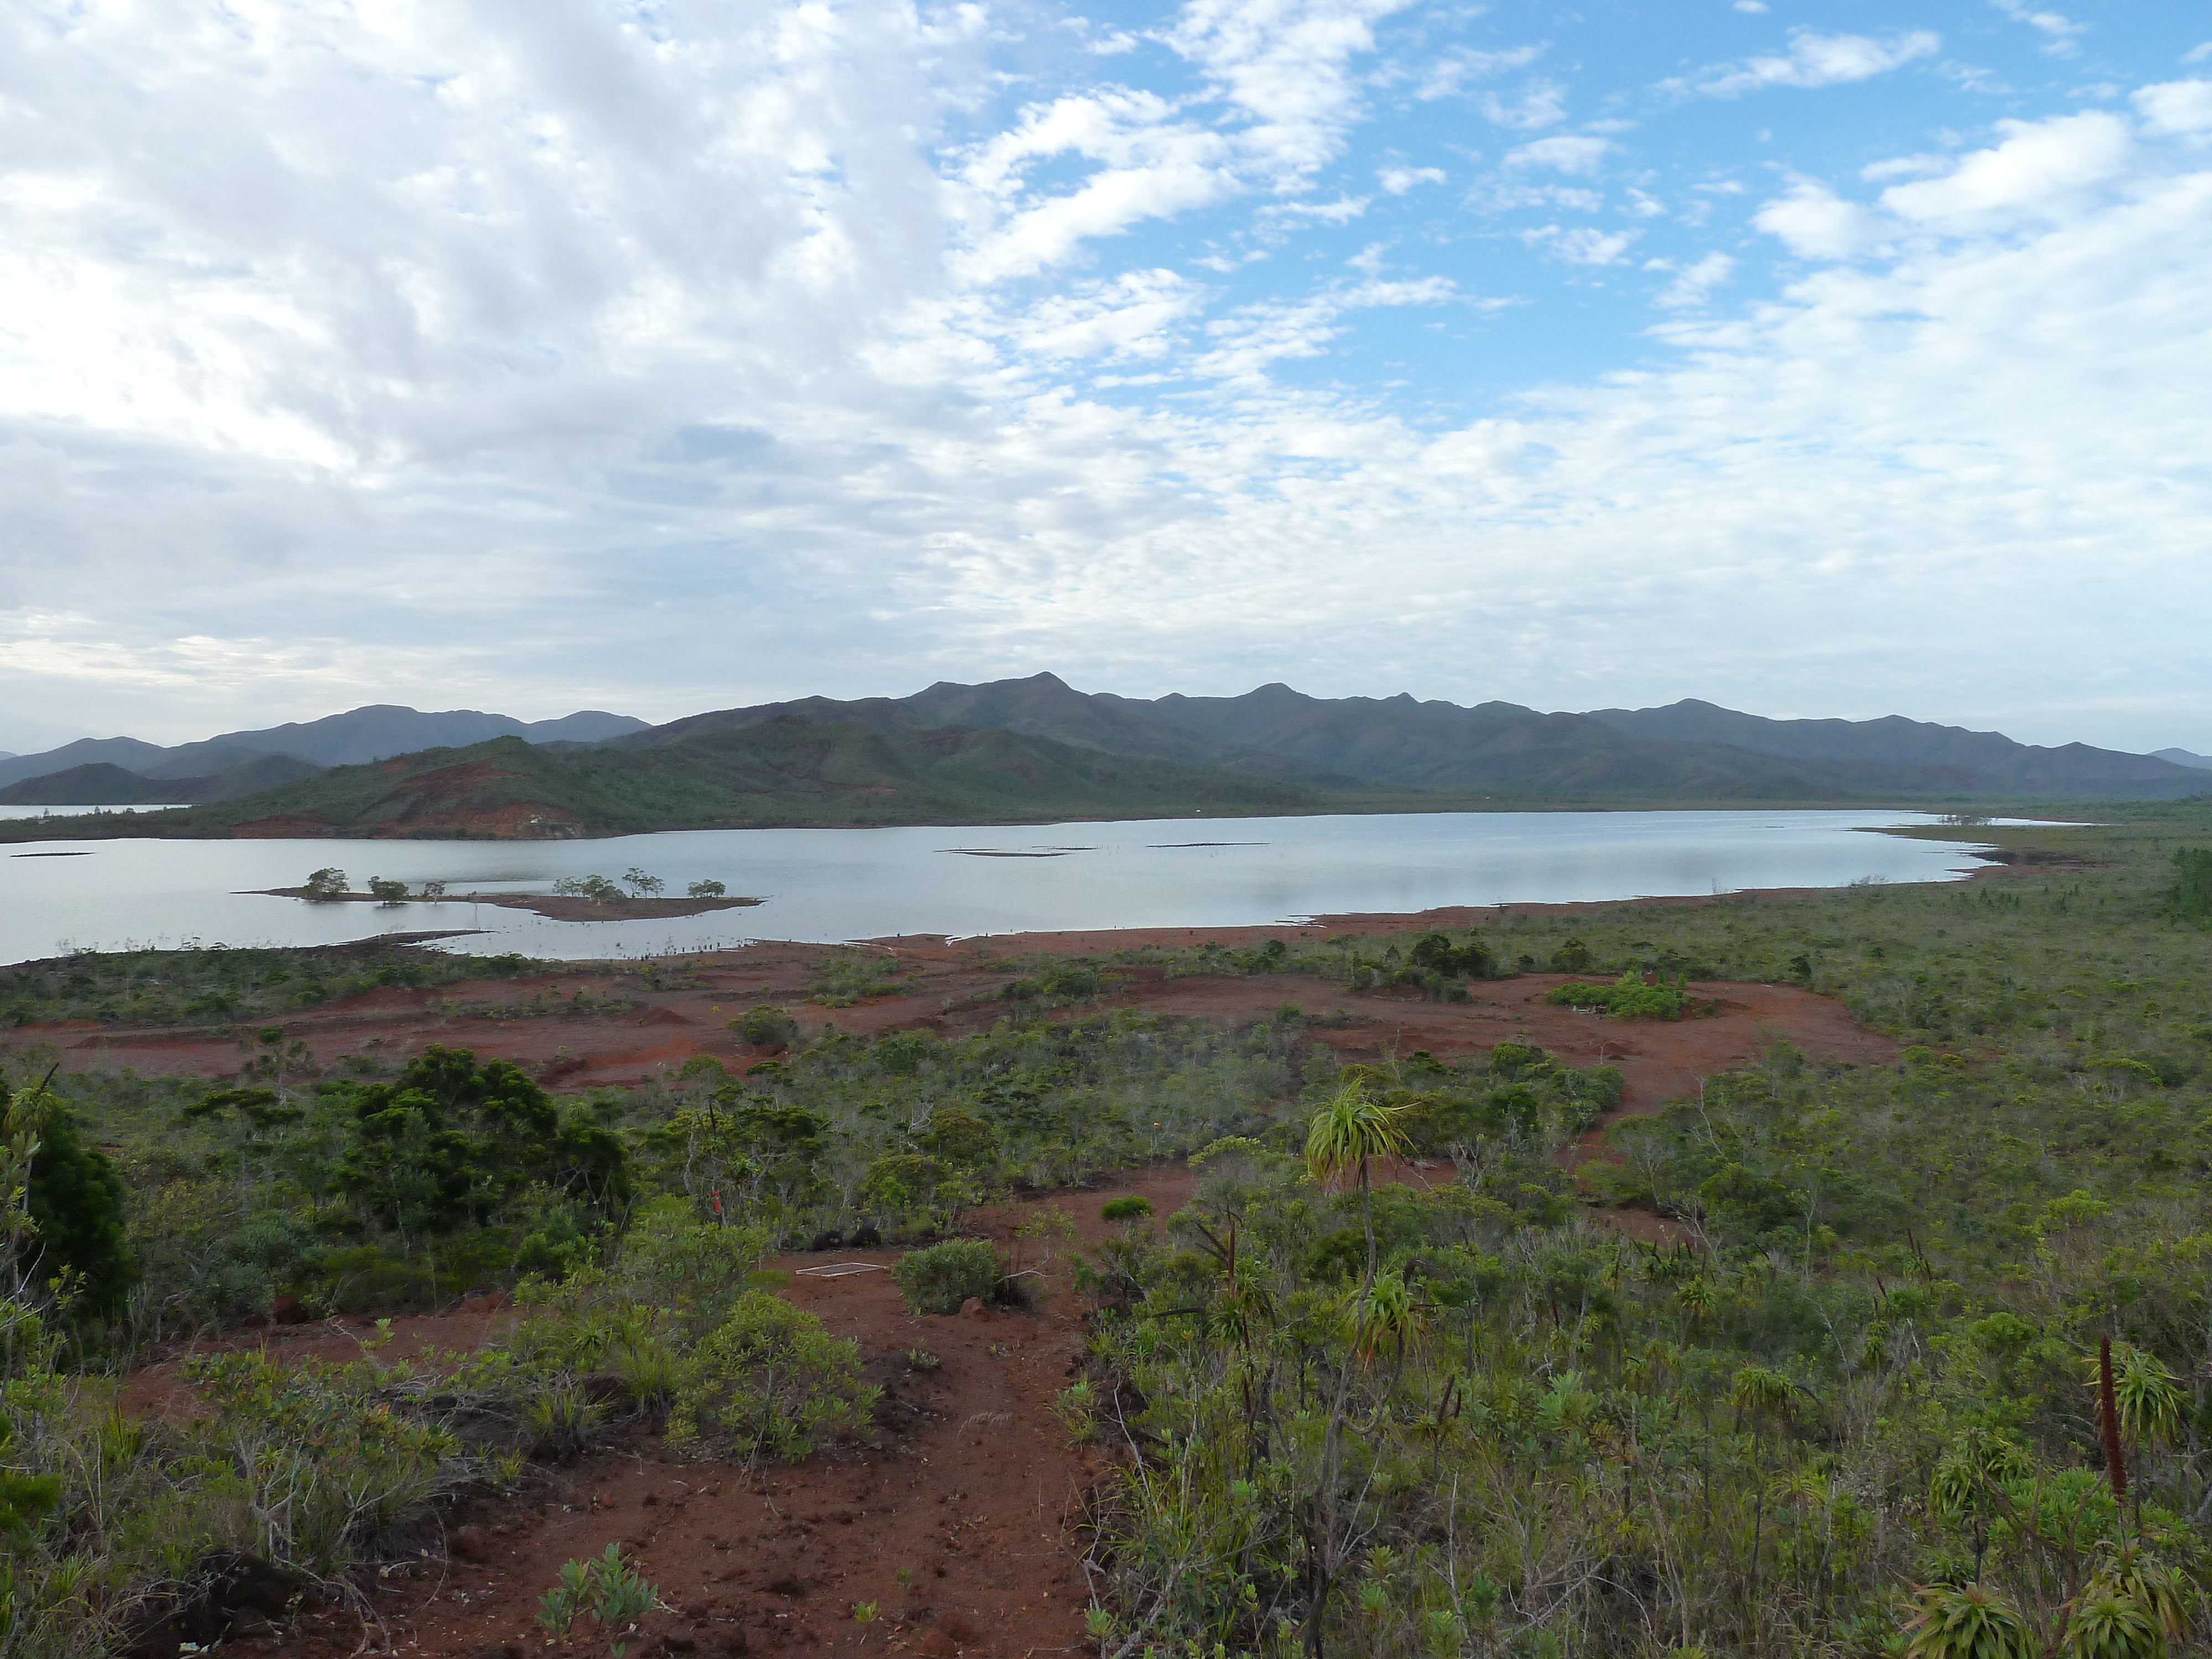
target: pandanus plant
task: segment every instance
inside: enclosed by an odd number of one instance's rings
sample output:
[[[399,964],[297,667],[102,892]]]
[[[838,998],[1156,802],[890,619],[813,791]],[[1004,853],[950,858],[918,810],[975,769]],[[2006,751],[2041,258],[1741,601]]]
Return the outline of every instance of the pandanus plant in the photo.
[[[1378,1266],[1372,1218],[1369,1164],[1374,1158],[1398,1155],[1407,1145],[1398,1122],[1404,1109],[1386,1106],[1370,1098],[1360,1084],[1354,1081],[1322,1105],[1310,1124],[1304,1158],[1310,1177],[1325,1188],[1340,1187],[1348,1177],[1357,1179],[1368,1256],[1360,1300],[1364,1305],[1372,1290]]]
[[[1368,1335],[1382,1336],[1371,1320],[1378,1263],[1372,1217],[1369,1166],[1372,1159],[1401,1152],[1407,1142],[1397,1123],[1401,1111],[1371,1100],[1356,1080],[1322,1105],[1312,1121],[1304,1152],[1309,1176],[1325,1188],[1340,1187],[1349,1178],[1358,1182],[1367,1250],[1366,1269],[1352,1317],[1355,1347]],[[1323,1440],[1322,1461],[1306,1523],[1308,1600],[1304,1632],[1307,1652],[1316,1659],[1323,1656],[1329,1600],[1349,1556],[1350,1546],[1338,1492],[1343,1450],[1344,1425],[1355,1365],[1347,1361],[1340,1372]],[[1409,1296],[1404,1316],[1412,1317]]]

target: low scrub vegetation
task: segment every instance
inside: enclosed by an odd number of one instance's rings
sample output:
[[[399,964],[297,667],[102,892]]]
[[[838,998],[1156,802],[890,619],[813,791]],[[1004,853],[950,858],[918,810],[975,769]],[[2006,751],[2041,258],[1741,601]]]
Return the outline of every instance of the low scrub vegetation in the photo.
[[[319,1065],[274,1011],[335,994],[344,953],[174,952],[35,964],[4,977],[14,1007],[108,1019],[224,987],[240,1066],[221,1081],[53,1072],[54,1054],[20,1045],[0,1126],[0,1652],[71,1656],[124,1648],[156,1628],[199,1644],[222,1635],[212,1610],[241,1582],[285,1602],[361,1597],[363,1569],[435,1548],[442,1504],[528,1486],[536,1470],[649,1425],[696,1456],[767,1462],[869,1436],[875,1401],[852,1346],[770,1292],[766,1255],[843,1234],[903,1246],[900,1287],[931,1312],[1005,1294],[1027,1261],[960,1235],[975,1205],[1171,1157],[1197,1164],[1196,1200],[1176,1215],[1125,1201],[1079,1273],[1092,1320],[1090,1368],[1060,1400],[1068,1432],[1123,1460],[1096,1516],[1092,1632],[1107,1654],[2158,1654],[2202,1647],[2212,1501],[2211,933],[2193,906],[2207,811],[2184,805],[2101,830],[2039,830],[2024,874],[1955,890],[1856,886],[1808,900],[1513,916],[1425,937],[1130,954],[1173,973],[1309,975],[1285,994],[1316,1011],[1366,994],[1465,996],[1478,979],[1542,969],[1645,994],[1706,978],[1758,979],[1834,996],[1899,1043],[1893,1062],[1822,1066],[1780,1043],[1645,1116],[1615,1120],[1622,1076],[1510,1036],[1473,1060],[1391,1047],[1345,1066],[1294,1002],[1240,1027],[1080,1006],[1119,963],[1006,970],[1038,986],[986,1032],[854,1038],[775,1024],[744,1068],[702,1057],[663,1082],[563,1096],[461,1047]],[[505,1342],[473,1355],[280,1366],[247,1351],[191,1362],[204,1414],[151,1421],[119,1412],[117,1378],[150,1341],[254,1321],[428,1305],[510,1287],[522,1315]],[[630,1578],[580,1562],[548,1613],[611,1643],[592,1596]],[[1041,1254],[1066,1231],[1040,1224],[1015,1245]],[[1564,1156],[1602,1126],[1601,1158]]]
[[[294,950],[211,947],[180,951],[88,951],[0,969],[0,1028],[88,1018],[102,1023],[223,1024],[261,1021],[386,986],[430,988],[466,979],[501,979],[545,971],[548,964],[517,955],[469,957],[404,946],[367,944]]]

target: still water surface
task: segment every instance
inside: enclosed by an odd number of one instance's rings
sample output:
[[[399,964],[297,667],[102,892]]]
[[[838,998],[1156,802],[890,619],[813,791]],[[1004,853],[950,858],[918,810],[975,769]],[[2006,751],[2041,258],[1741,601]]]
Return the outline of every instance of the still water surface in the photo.
[[[1414,912],[1438,906],[1610,899],[1772,887],[1838,885],[1869,876],[1895,882],[1952,881],[1973,865],[1969,830],[1950,844],[1863,832],[1926,817],[1869,809],[1812,811],[1650,811],[1338,816],[984,827],[694,831],[580,842],[112,841],[22,843],[0,852],[0,963],[127,945],[326,944],[395,931],[482,928],[445,949],[599,958],[729,945],[759,938],[824,942],[908,933],[967,934],[1105,927],[1266,924],[1321,914]],[[679,895],[691,881],[711,878],[766,903],[672,921],[557,923],[520,910],[449,902],[391,908],[266,897],[249,890],[295,884],[322,865],[339,866],[362,890],[370,877],[444,880],[454,890],[547,891],[557,878],[644,868]]]

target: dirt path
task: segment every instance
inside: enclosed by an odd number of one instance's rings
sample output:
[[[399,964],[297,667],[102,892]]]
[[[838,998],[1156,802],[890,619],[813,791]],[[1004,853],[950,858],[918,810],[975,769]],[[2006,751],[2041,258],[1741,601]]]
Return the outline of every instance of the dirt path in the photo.
[[[885,1389],[876,1446],[823,1453],[801,1464],[755,1468],[683,1461],[649,1437],[544,1476],[544,1486],[507,1504],[482,1504],[453,1519],[450,1557],[384,1577],[377,1592],[383,1623],[366,1632],[351,1615],[326,1611],[283,1635],[228,1642],[227,1648],[333,1657],[361,1651],[488,1659],[544,1651],[533,1610],[563,1564],[623,1543],[659,1589],[666,1609],[649,1616],[631,1653],[911,1654],[933,1659],[1085,1652],[1080,1517],[1106,1459],[1071,1447],[1053,1407],[1081,1367],[1085,1331],[1064,1249],[1046,1271],[1049,1293],[1034,1310],[923,1318],[908,1315],[886,1271],[823,1279],[803,1271],[844,1261],[888,1267],[895,1251],[783,1256],[769,1264],[793,1273],[787,1296],[819,1316],[834,1334],[857,1340],[870,1378]],[[1039,1206],[1065,1210],[1085,1247],[1109,1235],[1100,1206],[1117,1194],[1142,1193],[1164,1217],[1187,1203],[1194,1177],[1179,1164],[1139,1172],[1109,1186],[973,1212],[973,1229],[1010,1243],[1018,1219]],[[479,1342],[492,1328],[482,1311],[396,1322],[392,1354]],[[359,1332],[316,1329],[275,1334],[273,1352],[343,1353]],[[174,1382],[141,1394],[146,1403],[185,1407],[187,1397]],[[938,1362],[921,1370],[908,1356],[919,1348]]]

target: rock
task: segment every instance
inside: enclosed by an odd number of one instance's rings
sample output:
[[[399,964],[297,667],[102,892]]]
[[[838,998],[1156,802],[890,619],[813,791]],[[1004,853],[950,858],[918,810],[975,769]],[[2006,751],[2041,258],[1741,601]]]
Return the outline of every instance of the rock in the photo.
[[[922,1659],[954,1659],[959,1652],[959,1644],[942,1629],[933,1629],[924,1633],[916,1643],[913,1651]]]
[[[765,1587],[769,1593],[794,1598],[804,1596],[808,1589],[805,1583],[795,1574],[787,1571],[767,1583]]]
[[[659,1500],[656,1493],[649,1491],[642,1496],[641,1504],[645,1506],[657,1506]]]
[[[289,1295],[279,1295],[273,1299],[270,1316],[275,1323],[280,1325],[294,1325],[307,1322],[308,1310],[299,1297]]]
[[[483,1527],[472,1524],[456,1528],[448,1538],[448,1553],[455,1559],[471,1563],[482,1563],[489,1559],[492,1550],[489,1535]]]
[[[685,1654],[695,1652],[699,1645],[697,1639],[692,1635],[678,1632],[672,1632],[664,1637],[664,1644],[666,1650],[671,1653]]]
[[[723,1651],[730,1655],[741,1656],[748,1653],[750,1645],[746,1632],[744,1627],[738,1626],[729,1632],[723,1638]]]
[[[981,1299],[970,1297],[962,1304],[959,1312],[962,1317],[988,1321],[992,1316]]]

